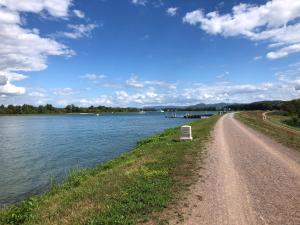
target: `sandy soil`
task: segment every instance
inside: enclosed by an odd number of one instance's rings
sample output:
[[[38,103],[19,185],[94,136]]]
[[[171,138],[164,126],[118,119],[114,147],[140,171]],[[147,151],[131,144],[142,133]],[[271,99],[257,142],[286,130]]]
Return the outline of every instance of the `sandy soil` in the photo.
[[[195,184],[191,188],[184,201],[176,207],[175,211],[178,216],[173,216],[169,221],[170,224],[193,224],[198,225],[202,224],[213,225],[258,225],[262,224],[283,225],[300,225],[300,154],[279,144],[267,137],[255,131],[234,119],[233,114],[227,114],[220,119],[216,125],[214,132],[214,139],[209,148],[206,163],[206,169],[201,171],[199,175],[204,176],[204,183],[202,178]]]

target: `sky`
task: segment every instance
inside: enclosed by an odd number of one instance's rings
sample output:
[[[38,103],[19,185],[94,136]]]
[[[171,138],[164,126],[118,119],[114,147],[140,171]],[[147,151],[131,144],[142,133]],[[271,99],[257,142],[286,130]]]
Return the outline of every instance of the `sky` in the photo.
[[[227,0],[85,0],[0,0],[0,104],[30,104],[34,105],[49,104],[61,107],[71,104],[82,106],[98,105],[138,107],[160,105],[191,105],[201,103],[245,103],[266,100],[288,100],[300,97],[300,0],[253,0],[249,1]]]

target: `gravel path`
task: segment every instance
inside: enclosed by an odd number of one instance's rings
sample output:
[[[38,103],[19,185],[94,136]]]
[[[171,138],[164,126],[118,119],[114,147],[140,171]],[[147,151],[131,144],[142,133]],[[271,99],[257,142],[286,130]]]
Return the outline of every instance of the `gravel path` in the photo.
[[[197,225],[201,224],[216,225],[258,225],[262,224],[283,225],[300,225],[300,154],[279,144],[267,137],[257,132],[234,119],[233,114],[227,114],[220,119],[217,123],[214,132],[214,139],[209,148],[205,171],[204,182],[200,179],[192,188],[183,204],[185,205],[180,213],[182,217],[180,221],[177,219],[170,220],[170,224],[193,224]]]

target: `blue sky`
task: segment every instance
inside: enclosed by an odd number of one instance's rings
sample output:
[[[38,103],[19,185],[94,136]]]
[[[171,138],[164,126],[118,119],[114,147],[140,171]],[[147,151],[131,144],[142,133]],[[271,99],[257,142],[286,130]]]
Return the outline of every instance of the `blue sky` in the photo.
[[[293,0],[222,1],[218,0],[203,1],[195,0],[98,0],[81,1],[70,0],[0,0],[0,104],[32,104],[36,105],[50,103],[57,106],[72,104],[83,106],[96,105],[119,106],[180,105],[187,105],[199,103],[232,102],[247,102],[279,99],[286,100],[300,97],[300,2]]]

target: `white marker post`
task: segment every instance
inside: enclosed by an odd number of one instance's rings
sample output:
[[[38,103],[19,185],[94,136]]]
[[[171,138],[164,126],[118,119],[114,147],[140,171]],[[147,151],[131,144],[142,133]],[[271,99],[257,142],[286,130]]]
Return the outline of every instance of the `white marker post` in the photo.
[[[194,138],[192,136],[192,131],[191,126],[186,125],[182,125],[184,126],[181,126],[181,135],[180,140],[183,141],[190,141]]]

